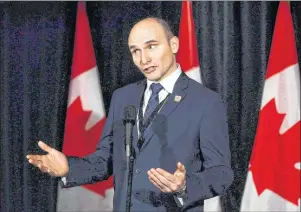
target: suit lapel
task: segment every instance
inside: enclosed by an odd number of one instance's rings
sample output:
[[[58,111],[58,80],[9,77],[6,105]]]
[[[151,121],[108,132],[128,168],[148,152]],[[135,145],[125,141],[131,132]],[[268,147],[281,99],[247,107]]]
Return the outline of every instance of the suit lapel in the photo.
[[[166,120],[167,118],[177,107],[184,99],[186,95],[189,79],[186,74],[182,72],[182,73],[176,82],[173,91],[169,96],[167,100],[158,114],[148,128],[145,135],[145,140],[141,148],[141,152],[143,150],[150,140],[154,134],[153,128],[152,124],[158,125],[162,122]]]

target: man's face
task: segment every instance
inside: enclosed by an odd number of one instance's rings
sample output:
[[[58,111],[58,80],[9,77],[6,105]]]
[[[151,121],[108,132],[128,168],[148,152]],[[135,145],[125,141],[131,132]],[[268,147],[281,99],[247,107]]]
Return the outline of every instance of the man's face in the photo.
[[[171,73],[176,69],[176,63],[174,54],[178,51],[178,39],[174,36],[169,42],[162,26],[154,20],[145,20],[140,22],[134,26],[129,36],[128,43],[131,54],[134,62],[138,69],[143,73],[146,78],[152,81],[160,81]]]

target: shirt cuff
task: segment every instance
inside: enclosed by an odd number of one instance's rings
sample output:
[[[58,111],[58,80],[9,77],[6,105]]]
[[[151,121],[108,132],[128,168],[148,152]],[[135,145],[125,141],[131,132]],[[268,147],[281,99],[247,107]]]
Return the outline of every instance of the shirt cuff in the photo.
[[[176,198],[180,201],[179,202],[181,205],[182,207],[184,205],[183,198],[178,197]]]
[[[180,207],[184,205],[184,204],[187,199],[187,193],[186,184],[185,186],[182,190],[181,188],[181,191],[174,193],[175,200],[176,199],[179,201],[176,201],[178,206]]]
[[[61,181],[63,182],[63,185],[66,185],[67,182],[66,177],[61,177]]]

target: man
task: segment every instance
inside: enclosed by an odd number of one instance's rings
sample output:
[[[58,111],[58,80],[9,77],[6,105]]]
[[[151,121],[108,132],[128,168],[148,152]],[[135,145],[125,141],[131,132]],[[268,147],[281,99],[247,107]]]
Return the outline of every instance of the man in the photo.
[[[133,131],[133,146],[135,154],[131,201],[132,201],[131,211],[202,211],[204,200],[221,194],[229,187],[233,180],[233,173],[230,167],[230,156],[226,117],[226,112],[219,95],[188,78],[181,70],[180,65],[176,63],[175,55],[178,51],[179,43],[178,38],[174,36],[166,22],[157,18],[146,18],[135,24],[129,35],[128,44],[134,63],[147,79],[126,86],[116,90],[113,94],[106,123],[102,133],[102,138],[98,145],[96,152],[84,158],[67,157],[62,153],[39,141],[39,146],[49,154],[45,155],[28,155],[29,162],[53,176],[63,176],[63,187],[68,187],[97,182],[106,179],[110,176],[114,175],[114,211],[125,211],[126,205],[126,160],[124,139],[125,127],[122,121],[124,106],[133,105],[138,109],[137,121]]]

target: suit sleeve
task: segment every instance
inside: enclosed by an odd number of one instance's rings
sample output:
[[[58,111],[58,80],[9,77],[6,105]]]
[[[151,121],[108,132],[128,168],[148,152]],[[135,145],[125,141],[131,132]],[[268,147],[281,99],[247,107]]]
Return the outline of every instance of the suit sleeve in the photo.
[[[187,169],[186,183],[187,189],[187,200],[182,209],[193,207],[194,204],[201,204],[204,200],[223,194],[229,187],[233,181],[233,172],[231,168],[231,160],[229,144],[227,119],[226,110],[220,98],[216,96],[217,97],[207,109],[200,121],[200,139],[201,161],[195,161],[194,168],[190,173]]]
[[[63,188],[72,187],[84,184],[89,184],[108,179],[112,174],[113,168],[112,164],[113,144],[113,130],[114,110],[115,100],[116,92],[114,92],[111,101],[109,112],[105,125],[103,129],[101,138],[98,144],[95,152],[83,158],[75,157],[68,157],[69,171],[67,175],[64,180],[65,182],[61,182],[61,185]]]

